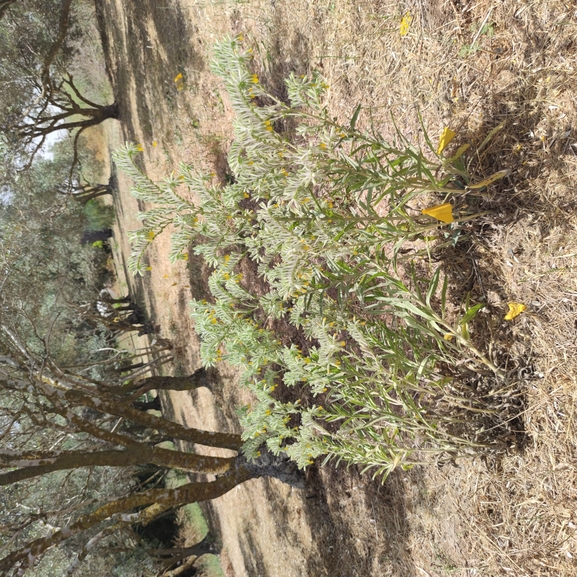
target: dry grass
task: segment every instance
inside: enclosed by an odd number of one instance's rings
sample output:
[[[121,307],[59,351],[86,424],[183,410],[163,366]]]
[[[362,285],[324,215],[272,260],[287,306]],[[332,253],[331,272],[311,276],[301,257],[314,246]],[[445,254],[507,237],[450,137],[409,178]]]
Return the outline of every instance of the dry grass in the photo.
[[[126,135],[144,143],[146,170],[155,178],[167,173],[182,159],[212,169],[224,178],[223,152],[230,137],[230,110],[221,86],[207,70],[210,45],[217,37],[242,31],[255,47],[259,76],[282,96],[282,79],[290,70],[301,74],[320,67],[330,85],[329,104],[334,115],[345,121],[360,102],[365,110],[359,121],[392,136],[391,115],[410,141],[423,141],[418,112],[433,139],[448,125],[459,133],[455,142],[479,146],[492,128],[503,123],[503,128],[470,166],[479,180],[507,167],[512,173],[481,196],[468,195],[458,202],[469,212],[491,211],[467,228],[471,241],[456,261],[473,299],[489,303],[476,339],[511,370],[510,380],[522,382],[524,443],[489,461],[464,460],[442,469],[433,467],[395,476],[383,491],[352,473],[314,472],[311,482],[316,492],[326,492],[326,501],[304,501],[303,510],[323,547],[344,533],[352,555],[331,567],[328,553],[310,544],[309,554],[323,560],[303,574],[382,575],[487,575],[542,576],[577,575],[576,461],[573,416],[576,398],[577,247],[574,184],[577,180],[577,108],[577,11],[573,2],[556,0],[501,2],[456,0],[443,2],[330,0],[321,3],[305,0],[175,1],[161,9],[158,2],[142,1],[131,22],[110,31],[109,64],[127,128]],[[184,344],[189,341],[190,323],[185,319],[187,294],[171,285],[184,279],[184,271],[171,271],[165,263],[165,246],[159,243],[153,256],[151,305],[167,330],[177,334]],[[510,300],[527,304],[527,311],[511,323],[502,320]],[[408,34],[401,38],[398,24],[408,10],[412,17]],[[191,346],[181,361],[184,368],[199,362]],[[222,373],[232,379],[222,390],[234,396],[234,374],[224,366]],[[124,9],[118,1],[108,7],[110,20]],[[184,90],[177,90],[173,79],[179,71],[185,76]],[[332,525],[323,524],[313,516],[330,516]],[[297,513],[286,509],[284,521]]]

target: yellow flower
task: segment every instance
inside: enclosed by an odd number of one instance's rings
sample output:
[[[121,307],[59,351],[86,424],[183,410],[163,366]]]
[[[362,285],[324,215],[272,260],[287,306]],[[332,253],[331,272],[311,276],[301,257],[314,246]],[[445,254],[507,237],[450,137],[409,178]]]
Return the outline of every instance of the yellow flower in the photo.
[[[437,154],[441,154],[443,151],[453,139],[456,134],[454,131],[447,127],[445,127],[441,135],[437,151]]]
[[[157,145],[157,141],[153,141],[152,144],[153,147],[156,147]]]
[[[154,231],[150,231],[147,233],[147,237],[149,240],[153,240],[155,236],[155,232]]]
[[[505,315],[504,320],[512,320],[521,314],[527,308],[525,304],[513,302],[508,303],[509,310],[507,314]]]
[[[449,333],[448,333],[443,336],[444,340],[451,341],[454,337],[454,335]]]
[[[257,84],[259,81],[258,75],[257,74],[253,74],[251,78],[252,83],[253,83]]]
[[[180,91],[184,89],[184,79],[182,73],[180,73],[175,77],[174,81],[176,85],[177,90],[179,90]]]
[[[142,152],[143,152],[143,148],[141,144],[139,143],[137,143],[135,147],[137,151]]]
[[[407,35],[409,30],[412,19],[412,16],[409,10],[403,17],[400,23],[400,30],[399,32],[401,37],[403,37]]]
[[[452,206],[449,202],[441,205],[422,210],[422,213],[426,215],[431,216],[436,219],[445,223],[452,223],[454,220],[452,213]]]

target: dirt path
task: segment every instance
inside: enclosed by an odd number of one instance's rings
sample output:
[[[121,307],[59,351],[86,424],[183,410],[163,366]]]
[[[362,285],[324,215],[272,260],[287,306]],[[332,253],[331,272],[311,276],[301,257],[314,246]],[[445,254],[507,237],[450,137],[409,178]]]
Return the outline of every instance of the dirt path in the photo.
[[[567,151],[576,107],[569,88],[575,87],[575,48],[570,42],[571,15],[561,2],[547,9],[538,2],[529,7],[495,9],[482,2],[425,3],[412,11],[411,34],[401,39],[397,29],[405,10],[375,1],[283,1],[106,0],[98,3],[108,66],[123,121],[109,130],[112,149],[129,139],[143,145],[143,167],[152,180],[160,180],[184,161],[225,179],[225,155],[231,133],[231,112],[221,87],[208,70],[210,44],[217,38],[242,31],[254,45],[259,76],[282,95],[281,79],[290,71],[301,73],[320,67],[331,86],[329,102],[334,115],[345,119],[359,102],[374,109],[373,122],[386,132],[390,112],[409,139],[423,138],[415,110],[420,110],[431,133],[438,133],[449,118],[465,138],[478,143],[491,128],[518,109],[506,144],[509,162],[515,141],[520,143],[515,168],[536,189],[550,187],[557,195],[550,202],[557,216],[574,205],[569,185],[576,168],[568,161],[561,167],[561,149]],[[253,480],[204,507],[222,539],[224,568],[228,577],[383,576],[576,575],[575,503],[577,471],[571,422],[575,397],[574,381],[569,366],[552,380],[536,381],[530,392],[528,434],[535,441],[523,455],[515,453],[493,463],[470,460],[444,468],[430,466],[396,474],[383,486],[355,470],[310,467],[305,490],[293,490],[273,480]],[[561,287],[577,294],[572,268],[575,243],[574,224],[560,217],[542,227],[539,261],[523,236],[531,230],[531,221],[519,219],[516,225],[491,231],[496,241],[483,272],[489,301],[497,308],[513,296],[537,302]],[[143,279],[130,277],[128,281],[159,325],[162,336],[173,340],[178,353],[174,373],[188,373],[199,367],[198,344],[187,306],[192,296],[203,298],[205,271],[200,260],[168,264],[168,238],[158,238],[149,254],[150,273]],[[220,380],[213,391],[171,395],[169,408],[178,420],[208,429],[239,430],[234,408],[251,400],[236,385],[238,376],[231,367],[220,366]],[[533,368],[549,376],[575,347],[567,335],[576,313],[572,303],[554,329],[563,337],[546,335],[542,323],[535,328],[525,323],[507,333],[516,348],[538,334],[547,352],[535,358]],[[116,237],[124,256],[130,253],[126,232],[137,227],[138,203],[128,193],[130,182],[119,174],[119,196],[114,200],[120,222]],[[568,257],[554,287],[548,283],[546,262],[560,247]],[[494,20],[509,22],[511,33],[477,26]],[[448,62],[454,41],[470,52]],[[563,450],[551,440],[555,431],[565,434]],[[554,340],[562,337],[566,353],[558,353]],[[564,64],[552,59],[556,49],[563,53]],[[554,411],[557,405],[570,407],[564,415]],[[494,168],[501,161],[498,152],[491,157]],[[546,24],[556,31],[547,41]],[[534,273],[540,285],[525,282]],[[521,202],[519,190],[510,193]],[[554,530],[554,542],[545,536]]]

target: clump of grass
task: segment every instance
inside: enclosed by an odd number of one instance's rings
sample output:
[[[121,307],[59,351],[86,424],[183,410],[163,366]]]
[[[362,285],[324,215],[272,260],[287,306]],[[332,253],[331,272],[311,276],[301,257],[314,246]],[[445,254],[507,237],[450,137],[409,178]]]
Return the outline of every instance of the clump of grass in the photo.
[[[444,154],[446,142],[436,147],[425,132],[427,151],[414,146],[398,131],[392,144],[378,134],[357,130],[360,106],[345,126],[331,118],[323,101],[327,86],[319,74],[286,79],[289,104],[269,94],[250,68],[251,56],[239,37],[216,45],[213,71],[223,79],[235,112],[235,137],[228,156],[234,181],[223,186],[185,166],[160,185],[150,182],[133,163],[139,147],[128,145],[115,159],[134,178],[134,195],[155,205],[141,216],[145,226],[132,234],[133,252],[129,268],[140,275],[147,269],[142,257],[147,245],[169,225],[174,225],[172,259],[185,258],[193,238],[196,251],[215,269],[209,281],[212,301],[193,301],[192,312],[201,340],[201,358],[207,367],[223,360],[243,368],[243,383],[255,394],[256,402],[242,412],[246,455],[256,457],[264,443],[274,453],[285,452],[303,468],[319,457],[359,464],[385,478],[396,466],[409,467],[432,456],[462,454],[486,447],[491,440],[486,433],[494,414],[495,381],[504,375],[472,340],[468,329],[483,303],[447,306],[448,280],[430,257],[433,252],[459,241],[459,223],[471,215],[453,215],[451,197],[482,188],[505,173],[499,173],[481,183],[472,183],[463,159],[468,146],[460,147],[451,158]],[[419,198],[435,203],[436,196],[446,203],[427,212],[441,217],[445,224],[422,215],[415,205]],[[266,289],[258,295],[242,276],[247,266],[256,270]],[[199,201],[190,203],[178,190],[185,186]],[[299,336],[299,346],[283,336],[291,331]]]
[[[218,556],[213,554],[207,554],[203,555],[195,566],[199,572],[199,577],[225,577],[225,574],[221,566],[220,561]]]

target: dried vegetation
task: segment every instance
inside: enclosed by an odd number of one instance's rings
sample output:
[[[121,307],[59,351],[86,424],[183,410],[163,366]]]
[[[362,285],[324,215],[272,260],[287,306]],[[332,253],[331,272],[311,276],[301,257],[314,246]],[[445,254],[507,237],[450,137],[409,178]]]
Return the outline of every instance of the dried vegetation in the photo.
[[[182,160],[199,163],[225,178],[224,152],[230,135],[230,110],[222,88],[206,67],[214,38],[241,32],[254,44],[260,79],[282,95],[282,79],[290,72],[304,73],[320,68],[330,86],[329,101],[335,116],[345,121],[360,102],[365,111],[358,121],[391,135],[391,118],[414,143],[423,138],[417,113],[433,136],[449,125],[457,133],[456,146],[468,142],[478,149],[493,128],[503,125],[470,166],[480,180],[503,168],[512,173],[479,196],[465,196],[460,208],[489,213],[470,223],[465,248],[450,255],[454,298],[466,295],[488,304],[474,338],[522,384],[521,417],[512,427],[508,450],[488,460],[462,460],[439,469],[435,466],[395,475],[382,490],[354,472],[311,471],[309,481],[324,501],[307,500],[309,520],[323,548],[346,533],[345,544],[356,544],[334,567],[328,560],[332,553],[311,547],[307,553],[324,561],[305,565],[316,574],[425,576],[440,575],[479,575],[552,576],[577,574],[577,462],[574,417],[576,389],[577,285],[575,271],[577,248],[574,183],[577,179],[577,7],[568,0],[499,2],[456,0],[401,3],[357,0],[197,1],[174,1],[161,8],[158,2],[142,1],[131,16],[133,29],[108,30],[107,53],[117,95],[129,127],[128,135],[144,145],[147,172],[157,178]],[[153,260],[152,291],[164,296],[150,302],[164,320],[165,331],[185,332],[186,298],[166,291],[166,255],[158,242]],[[510,323],[503,320],[509,300],[527,304],[527,311]],[[123,7],[113,2],[101,11],[111,23]],[[400,36],[400,21],[410,11],[410,23],[406,36]],[[199,362],[194,350],[180,360],[185,367]],[[171,309],[166,297],[180,297],[180,308]],[[222,389],[242,401],[231,383]],[[278,514],[290,517],[295,511],[278,509]],[[331,518],[324,526],[319,523],[320,514]],[[222,419],[235,420],[225,409]],[[173,81],[182,72],[182,85]],[[234,376],[224,367],[223,376]]]

